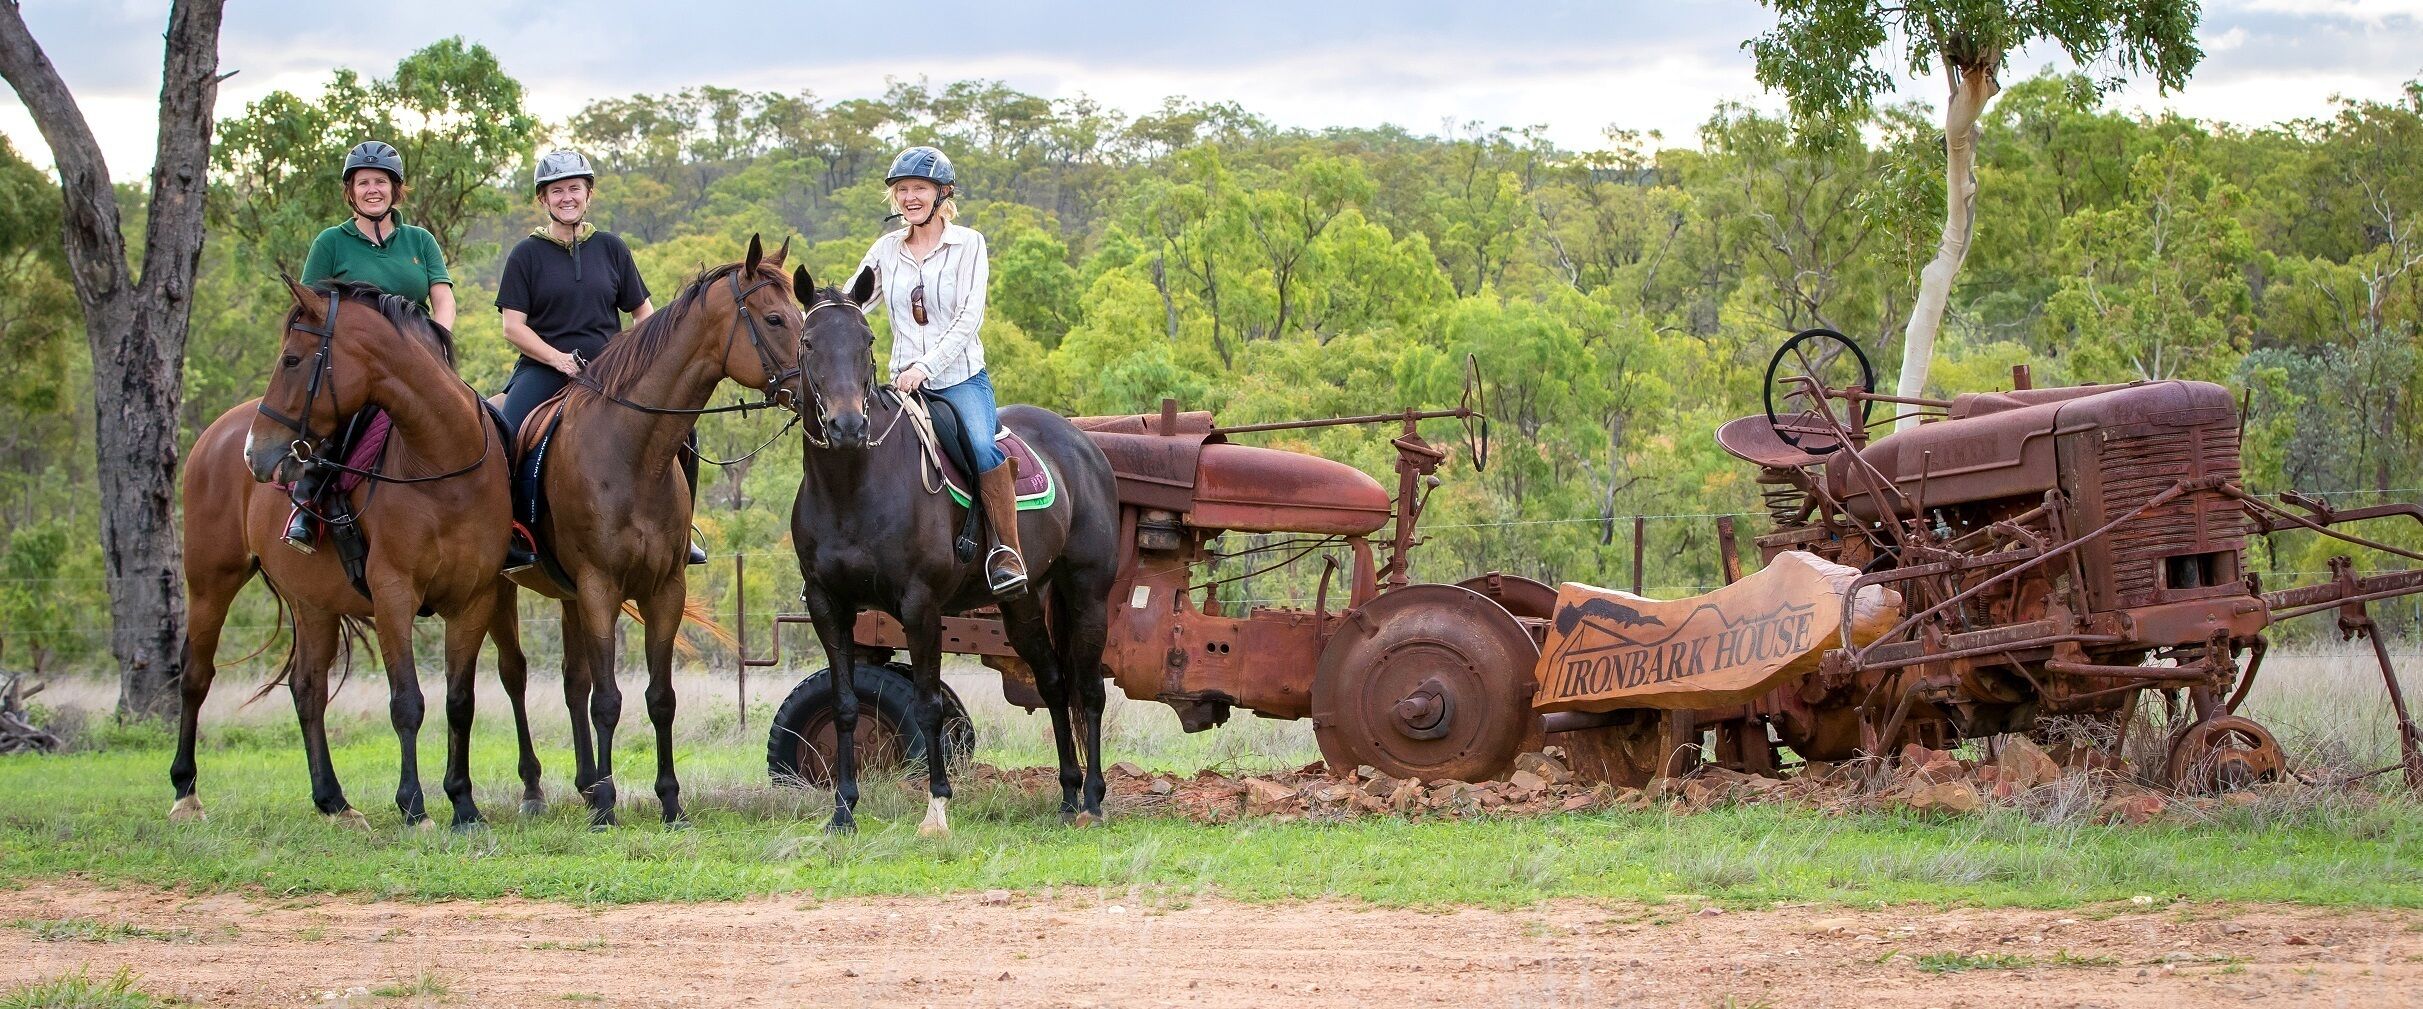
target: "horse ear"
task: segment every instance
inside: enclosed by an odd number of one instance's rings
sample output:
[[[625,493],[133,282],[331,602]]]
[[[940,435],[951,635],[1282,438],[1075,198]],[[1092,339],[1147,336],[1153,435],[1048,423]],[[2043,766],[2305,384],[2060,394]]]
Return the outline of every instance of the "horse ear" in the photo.
[[[802,265],[794,268],[792,276],[792,284],[795,297],[805,306],[811,304],[815,295],[813,279],[803,264]]]
[[[791,240],[790,236],[786,235],[778,249],[765,261],[765,265],[773,268],[778,271],[784,263]]]
[[[853,303],[863,306],[871,303],[875,295],[877,279],[875,268],[870,265],[861,268],[853,278],[846,294]]]
[[[753,273],[758,269],[763,260],[763,252],[760,237],[753,233],[745,258],[745,271]]]
[[[308,288],[302,285],[291,276],[282,271],[280,277],[288,290],[297,310],[305,320],[315,324],[319,322],[322,311],[319,298]]]

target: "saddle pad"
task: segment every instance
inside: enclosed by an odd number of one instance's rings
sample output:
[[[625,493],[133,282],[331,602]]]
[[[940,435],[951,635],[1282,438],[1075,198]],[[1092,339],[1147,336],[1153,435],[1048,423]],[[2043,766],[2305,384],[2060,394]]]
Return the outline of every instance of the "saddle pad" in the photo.
[[[369,411],[369,418],[356,435],[343,464],[354,470],[370,471],[375,469],[382,456],[392,429],[392,417],[384,410],[375,408]],[[349,493],[365,481],[365,476],[351,472],[341,472],[335,482],[335,490],[339,493]]]
[[[972,482],[968,476],[970,448],[955,410],[947,400],[924,394],[904,400],[903,406],[911,407],[913,417],[921,407],[928,421],[909,425],[921,441],[931,438],[926,444],[929,463],[938,456],[942,483],[958,506],[972,507]],[[1014,486],[1018,510],[1037,510],[1050,507],[1056,499],[1056,483],[1050,471],[1019,434],[1004,426],[995,435],[996,446],[1017,466]]]
[[[540,569],[564,592],[572,591],[570,578],[548,543],[539,533],[545,508],[543,475],[547,454],[563,416],[563,400],[559,397],[545,402],[524,420],[518,441],[519,455],[516,460],[511,485],[515,521],[528,533]]]
[[[1050,507],[1056,501],[1056,483],[1050,471],[1023,438],[1005,428],[995,442],[1016,467],[1015,489],[1017,511],[1037,510]],[[944,485],[955,502],[963,507],[973,507],[973,499],[968,478],[961,471],[961,463],[945,454]]]

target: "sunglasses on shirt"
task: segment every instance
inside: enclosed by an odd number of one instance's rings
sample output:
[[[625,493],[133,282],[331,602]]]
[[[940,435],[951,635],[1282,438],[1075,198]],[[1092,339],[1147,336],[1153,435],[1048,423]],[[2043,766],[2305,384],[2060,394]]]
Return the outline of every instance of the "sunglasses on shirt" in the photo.
[[[915,322],[920,326],[928,324],[928,316],[925,304],[925,287],[921,281],[911,292],[910,301],[911,314]]]

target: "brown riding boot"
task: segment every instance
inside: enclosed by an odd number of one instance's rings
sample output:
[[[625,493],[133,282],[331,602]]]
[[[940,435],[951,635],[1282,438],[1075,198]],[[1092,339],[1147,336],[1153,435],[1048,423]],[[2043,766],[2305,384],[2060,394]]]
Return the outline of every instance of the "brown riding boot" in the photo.
[[[1028,577],[1020,550],[1016,506],[1016,462],[1005,458],[1004,463],[979,475],[979,492],[996,545],[985,560],[985,576],[990,590],[999,598],[1017,598],[1025,594]]]

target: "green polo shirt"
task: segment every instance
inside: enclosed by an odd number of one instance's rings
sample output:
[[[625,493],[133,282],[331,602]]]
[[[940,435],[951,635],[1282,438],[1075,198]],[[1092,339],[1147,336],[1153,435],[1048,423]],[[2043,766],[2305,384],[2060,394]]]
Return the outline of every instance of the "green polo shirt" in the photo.
[[[427,311],[430,291],[435,284],[452,282],[433,234],[424,229],[403,223],[400,212],[393,219],[397,225],[384,245],[373,245],[358,228],[358,222],[349,217],[343,224],[324,230],[311,245],[301,280],[307,285],[329,280],[363,282],[412,301]]]

